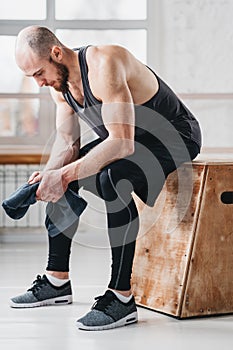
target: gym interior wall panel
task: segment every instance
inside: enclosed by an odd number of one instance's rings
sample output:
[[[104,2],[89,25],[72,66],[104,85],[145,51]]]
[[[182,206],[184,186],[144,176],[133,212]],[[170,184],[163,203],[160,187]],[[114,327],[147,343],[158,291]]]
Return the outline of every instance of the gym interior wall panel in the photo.
[[[197,0],[193,1],[189,0],[161,0],[161,8],[162,24],[161,33],[163,41],[161,48],[163,52],[163,66],[161,67],[163,75],[176,91],[180,92],[195,93],[224,93],[233,91],[233,79],[229,78],[232,74],[232,70],[233,52],[232,48],[233,28],[232,24],[233,0]]]
[[[201,126],[203,139],[203,146],[213,148],[233,148],[233,139],[232,135],[233,125],[232,111],[233,107],[233,100],[229,99],[200,99],[190,100],[184,100],[185,103],[199,120]]]

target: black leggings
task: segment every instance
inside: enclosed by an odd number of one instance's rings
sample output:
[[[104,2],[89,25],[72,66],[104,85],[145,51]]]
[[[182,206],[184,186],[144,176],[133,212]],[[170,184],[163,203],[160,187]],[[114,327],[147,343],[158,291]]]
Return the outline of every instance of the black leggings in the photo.
[[[151,150],[151,160],[147,153],[143,155],[137,149],[134,155],[125,159],[122,159],[108,165],[98,174],[79,181],[74,181],[69,185],[72,189],[77,191],[81,187],[98,195],[105,201],[107,215],[108,233],[112,256],[111,275],[111,279],[108,287],[113,289],[122,290],[129,290],[135,247],[135,243],[139,228],[139,220],[137,208],[131,194],[133,190],[145,203],[152,205],[161,191],[165,180],[169,173],[175,170],[183,162],[192,160],[200,151],[198,146],[192,141],[184,139],[183,148],[176,145],[172,148],[172,153],[157,140],[146,146]],[[58,271],[69,271],[69,260],[71,247],[72,237],[75,233],[78,226],[78,217],[77,222],[73,227],[73,234],[68,238],[65,234],[61,233],[55,237],[49,237],[49,256],[47,270]],[[79,155],[82,156],[98,144],[101,140],[95,140],[82,148]],[[153,191],[149,190],[153,187]],[[139,157],[136,156],[140,153]]]

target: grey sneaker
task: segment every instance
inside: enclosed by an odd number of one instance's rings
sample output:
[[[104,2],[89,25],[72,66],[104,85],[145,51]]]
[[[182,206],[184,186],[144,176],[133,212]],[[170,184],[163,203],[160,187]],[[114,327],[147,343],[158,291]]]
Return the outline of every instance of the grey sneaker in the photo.
[[[15,297],[10,300],[10,306],[14,308],[29,308],[42,306],[53,305],[61,305],[68,304],[72,303],[72,292],[70,280],[60,287],[57,287],[51,284],[45,275],[42,276],[38,275],[31,288],[27,290],[27,292],[21,295]]]
[[[81,318],[77,320],[77,327],[82,330],[105,330],[128,325],[134,323],[138,321],[138,317],[137,312],[135,301],[133,295],[128,303],[124,303],[120,301],[112,291],[107,290],[103,296],[96,297],[95,300],[97,300],[92,307],[91,311]]]

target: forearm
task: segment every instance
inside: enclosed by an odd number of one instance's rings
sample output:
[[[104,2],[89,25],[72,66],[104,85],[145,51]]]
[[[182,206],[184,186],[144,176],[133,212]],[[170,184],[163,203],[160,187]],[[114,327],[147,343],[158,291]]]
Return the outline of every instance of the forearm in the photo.
[[[126,157],[133,153],[133,141],[125,139],[111,139],[107,138],[107,139],[100,143],[87,154],[83,157],[72,163],[68,165],[63,168],[63,175],[67,182],[70,182],[78,179],[82,179],[95,174],[99,172],[102,168],[111,163],[115,161]]]
[[[53,145],[49,159],[46,165],[44,170],[49,170],[62,168],[64,166],[75,161],[78,157],[80,144],[79,140],[72,142],[73,141],[67,142],[65,139],[62,135],[58,133],[56,137],[55,141]]]

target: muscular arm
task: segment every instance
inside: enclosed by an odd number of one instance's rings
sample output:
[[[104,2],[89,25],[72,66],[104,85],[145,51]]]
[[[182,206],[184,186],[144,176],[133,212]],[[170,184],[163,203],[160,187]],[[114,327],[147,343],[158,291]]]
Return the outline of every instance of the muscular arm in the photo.
[[[78,158],[79,147],[80,143],[80,129],[78,119],[70,107],[62,97],[58,94],[52,92],[52,96],[55,102],[57,107],[56,116],[56,137],[52,149],[50,157],[45,167],[45,170],[57,169],[63,167],[63,166],[72,162]]]
[[[102,118],[109,135],[106,139],[89,152],[86,156],[63,168],[63,176],[67,182],[87,177],[100,171],[106,165],[118,159],[124,158],[134,152],[134,129],[135,121],[133,100],[127,82],[127,65],[122,57],[107,55],[107,57],[103,57],[98,67],[98,74],[93,85],[96,96],[100,96],[102,103]]]
[[[76,160],[78,157],[80,145],[80,128],[78,119],[74,112],[60,95],[60,94],[50,92],[55,102],[57,107],[56,114],[56,136],[52,148],[49,159],[42,173],[38,171],[34,172],[30,177],[28,181],[31,185],[36,182],[41,181],[44,173],[49,170],[60,169],[64,166]]]
[[[97,62],[96,67],[90,69],[91,79],[89,79],[93,93],[102,101],[102,118],[109,135],[106,139],[95,147],[85,156],[66,165],[59,169],[45,172],[43,176],[41,184],[37,192],[38,199],[55,202],[61,197],[67,188],[69,183],[75,180],[87,177],[97,173],[106,165],[116,160],[126,157],[134,152],[134,138],[135,120],[133,100],[127,81],[128,66],[121,54],[109,52],[98,55],[95,51],[95,56],[92,61]],[[62,157],[62,152],[59,152],[60,157],[59,165],[65,160]],[[73,136],[68,138],[68,144],[74,142]],[[53,164],[51,160],[47,165]],[[65,107],[60,107],[62,112]],[[70,134],[65,132],[66,137]]]

